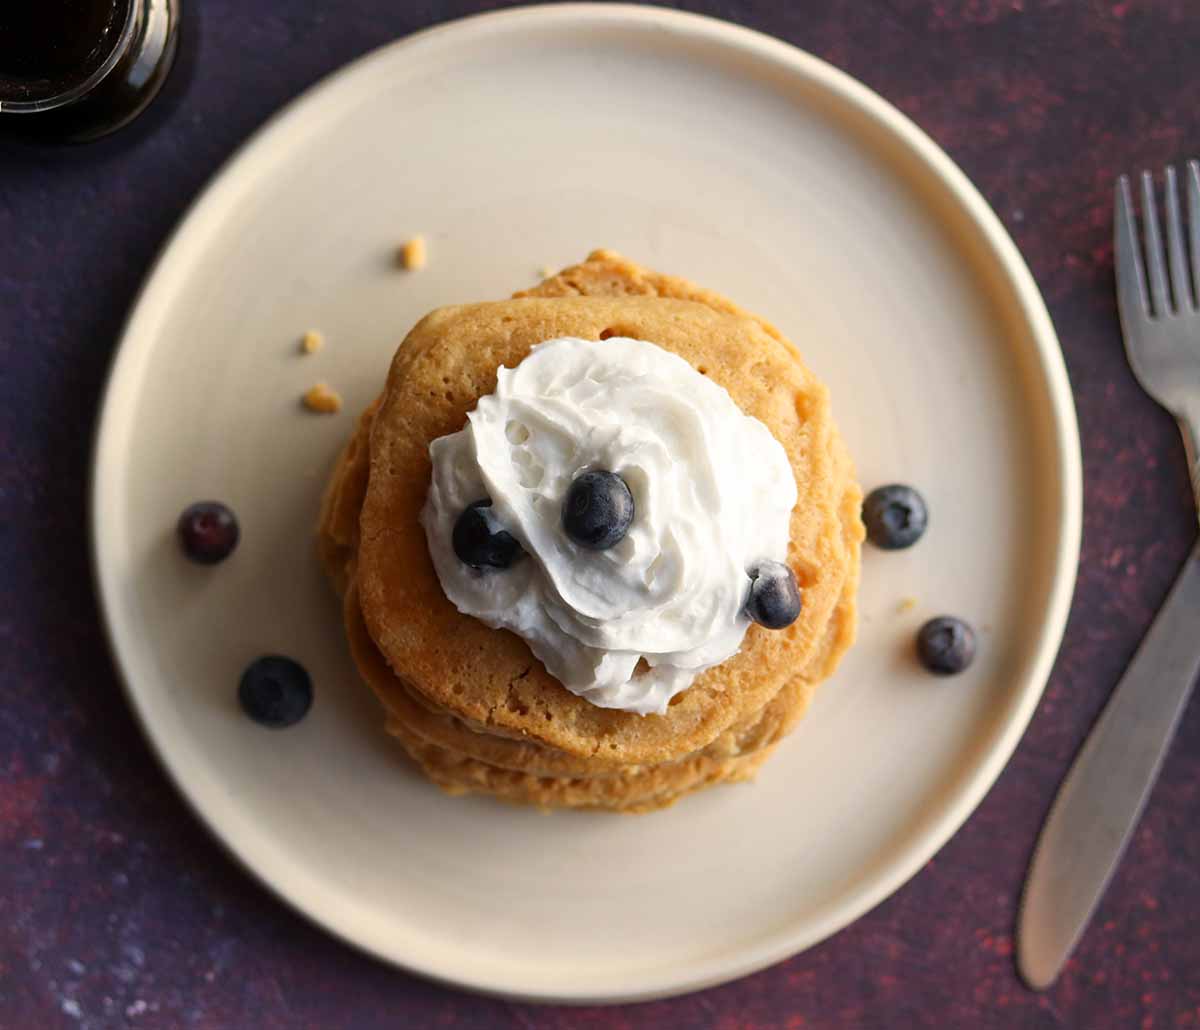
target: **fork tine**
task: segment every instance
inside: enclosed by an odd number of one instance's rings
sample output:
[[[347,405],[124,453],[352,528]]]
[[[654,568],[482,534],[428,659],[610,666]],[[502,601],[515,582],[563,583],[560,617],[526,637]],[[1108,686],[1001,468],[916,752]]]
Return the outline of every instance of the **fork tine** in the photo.
[[[1115,266],[1119,307],[1126,322],[1147,317],[1148,309],[1144,275],[1132,205],[1129,176],[1123,175],[1118,180],[1115,192],[1114,232]]]
[[[1144,235],[1146,264],[1149,274],[1149,283],[1156,316],[1162,318],[1170,314],[1165,265],[1154,192],[1153,178],[1149,172],[1142,172],[1142,215]]]
[[[1188,276],[1188,261],[1184,248],[1182,222],[1177,187],[1176,173],[1174,166],[1168,166],[1165,175],[1165,193],[1168,260],[1172,290],[1176,311],[1181,314],[1189,313],[1192,304]]]
[[[1200,161],[1192,160],[1189,164],[1188,189],[1189,225],[1193,294],[1197,308],[1200,308]]]

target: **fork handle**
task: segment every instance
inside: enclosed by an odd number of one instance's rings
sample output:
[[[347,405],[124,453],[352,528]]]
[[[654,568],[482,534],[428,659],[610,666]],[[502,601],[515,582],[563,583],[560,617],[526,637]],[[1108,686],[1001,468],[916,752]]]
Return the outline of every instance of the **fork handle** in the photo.
[[[1136,826],[1200,670],[1200,644],[1196,632],[1196,614],[1200,609],[1200,541],[1196,543],[1167,599],[1073,763],[1040,834],[1025,885],[1018,932],[1018,960],[1023,977],[1034,989],[1043,989],[1053,981],[1075,945],[1105,889]]]
[[[1191,483],[1198,513],[1200,516],[1200,438],[1195,427],[1200,426],[1200,410],[1187,414],[1177,419],[1183,439]]]

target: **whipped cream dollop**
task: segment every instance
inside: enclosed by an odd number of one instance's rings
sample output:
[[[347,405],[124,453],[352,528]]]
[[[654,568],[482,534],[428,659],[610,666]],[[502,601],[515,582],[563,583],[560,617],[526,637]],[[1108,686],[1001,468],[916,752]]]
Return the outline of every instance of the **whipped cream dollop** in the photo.
[[[726,390],[695,370],[686,360],[650,342],[615,337],[602,342],[560,337],[537,345],[515,369],[500,367],[495,393],[481,398],[464,429],[431,442],[432,482],[421,518],[436,571],[446,595],[461,612],[520,635],[549,671],[570,691],[601,707],[658,715],[700,672],[736,654],[750,622],[742,610],[750,584],[749,570],[762,559],[785,560],[796,487],[786,452],[763,423],[742,413]],[[574,476],[590,468],[612,471],[623,477],[634,497],[634,519],[624,539],[605,551],[586,550],[570,540],[562,525],[563,502]],[[459,560],[451,543],[455,521],[469,504],[490,497],[492,513],[528,552],[510,568],[476,570]]]

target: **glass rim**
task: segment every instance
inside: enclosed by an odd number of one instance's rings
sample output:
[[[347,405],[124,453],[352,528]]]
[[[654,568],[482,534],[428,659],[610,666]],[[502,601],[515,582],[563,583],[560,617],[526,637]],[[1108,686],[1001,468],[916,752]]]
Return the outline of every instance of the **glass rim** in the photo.
[[[141,0],[130,0],[126,9],[125,22],[109,54],[96,70],[76,85],[47,97],[30,100],[6,100],[0,97],[0,113],[29,114],[61,107],[78,99],[92,89],[109,74],[123,56],[136,30],[136,16]]]

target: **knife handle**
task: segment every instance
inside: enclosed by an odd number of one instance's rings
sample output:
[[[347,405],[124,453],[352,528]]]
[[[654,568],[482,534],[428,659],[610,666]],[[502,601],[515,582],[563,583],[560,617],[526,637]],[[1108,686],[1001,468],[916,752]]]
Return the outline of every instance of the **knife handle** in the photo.
[[[1077,942],[1119,862],[1144,807],[1200,669],[1200,541],[1193,548],[1168,597],[1061,785],[1035,849],[1022,901],[1018,939],[1018,960],[1022,976],[1030,986],[1040,990],[1052,983]]]

